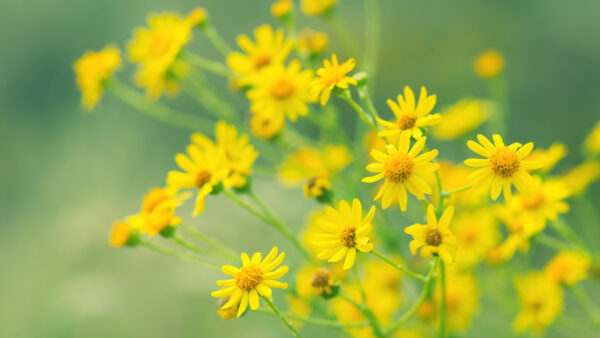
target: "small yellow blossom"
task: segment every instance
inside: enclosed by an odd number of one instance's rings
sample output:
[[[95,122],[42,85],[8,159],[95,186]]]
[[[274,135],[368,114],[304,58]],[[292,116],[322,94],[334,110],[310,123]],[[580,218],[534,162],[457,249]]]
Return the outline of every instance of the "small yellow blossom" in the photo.
[[[463,164],[456,164],[443,160],[438,162],[440,166],[437,172],[440,179],[443,191],[450,191],[462,188],[470,184],[469,177],[473,170]],[[448,198],[444,202],[455,205],[460,205],[468,207],[475,207],[485,205],[490,201],[485,197],[488,195],[487,191],[480,189],[467,189],[453,194]],[[437,184],[437,180],[434,176],[431,180],[430,185],[434,190],[434,194],[432,194],[433,201],[438,201],[439,195]]]
[[[326,33],[311,30],[311,29],[306,28],[301,30],[298,41],[298,45],[297,47],[299,52],[306,55],[316,55],[324,51],[327,47],[329,43],[329,39]]]
[[[501,136],[496,134],[493,135],[494,145],[483,135],[477,135],[479,143],[470,140],[466,143],[472,151],[486,158],[484,159],[469,159],[465,160],[465,164],[472,167],[483,167],[470,175],[469,179],[473,183],[474,189],[482,188],[491,186],[491,198],[495,201],[503,190],[506,201],[510,200],[512,196],[511,186],[514,185],[521,194],[528,194],[533,181],[529,171],[540,168],[541,163],[533,161],[524,160],[531,152],[533,148],[533,142],[528,143],[523,146],[518,143],[514,143],[509,146],[505,146]]]
[[[339,0],[301,0],[301,8],[303,12],[307,15],[312,16],[327,14],[338,1]]]
[[[587,187],[592,183],[596,181],[600,175],[600,162],[593,160],[589,160],[571,170],[565,175],[562,178],[570,190],[573,195],[579,195],[586,191]]]
[[[516,283],[517,290],[521,309],[514,322],[514,327],[516,331],[523,332],[530,329],[539,334],[543,333],[544,329],[552,323],[563,310],[563,292],[559,285],[540,272],[532,272],[527,275],[519,278]]]
[[[387,128],[378,134],[381,137],[407,133],[414,138],[417,139],[423,136],[421,128],[434,125],[441,121],[441,114],[435,114],[429,115],[436,103],[436,95],[428,96],[427,91],[425,87],[421,87],[419,100],[415,105],[415,99],[414,94],[411,88],[407,86],[404,89],[404,95],[397,95],[397,103],[390,99],[386,100],[388,105],[396,117],[396,122],[390,122],[377,118],[378,123]]]
[[[262,139],[266,140],[270,140],[276,137],[283,130],[285,123],[285,117],[282,113],[281,115],[252,115],[250,122],[250,127],[252,134]]]
[[[306,198],[319,198],[331,190],[331,184],[328,177],[327,173],[324,172],[319,175],[308,178],[308,179],[303,186],[303,191]]]
[[[370,163],[365,169],[377,175],[363,178],[361,182],[372,183],[384,178],[384,183],[375,197],[375,200],[382,198],[382,208],[385,209],[390,206],[393,200],[397,198],[402,211],[406,211],[407,203],[407,190],[420,199],[424,199],[426,194],[432,194],[431,188],[424,177],[424,175],[433,173],[440,166],[436,163],[430,163],[438,154],[437,150],[428,151],[420,155],[419,154],[425,145],[426,137],[420,138],[409,151],[410,141],[410,136],[407,132],[400,136],[400,140],[397,148],[393,145],[387,145],[386,150],[387,154],[374,148],[371,152],[371,155],[376,162]]]
[[[470,273],[463,273],[457,272],[453,269],[449,269],[446,281],[446,313],[449,326],[452,332],[459,331],[463,331],[471,324],[473,317],[479,310],[479,304],[480,292],[474,276]],[[435,291],[436,304],[440,304],[441,298],[441,291],[439,287]]]
[[[218,298],[229,297],[229,299],[220,309],[225,309],[238,306],[237,317],[240,317],[246,310],[249,305],[252,311],[258,309],[260,296],[270,298],[272,293],[271,288],[277,288],[286,289],[288,285],[275,280],[286,274],[290,269],[286,266],[279,267],[283,260],[286,254],[282,252],[278,257],[278,250],[275,246],[263,260],[260,252],[254,253],[251,258],[245,253],[241,253],[242,265],[239,269],[230,265],[225,265],[220,269],[225,273],[233,277],[232,279],[217,281],[217,285],[223,288],[221,290],[212,292],[211,296]]]
[[[143,199],[141,211],[137,216],[140,223],[140,234],[147,234],[151,237],[156,235],[169,226],[177,226],[181,221],[180,217],[175,216],[175,211],[178,206],[182,205],[188,195],[177,195],[176,189],[168,188],[163,188],[157,187],[150,190],[148,194]]]
[[[405,232],[414,238],[409,244],[412,255],[416,255],[420,247],[420,255],[423,257],[432,257],[435,252],[447,264],[451,264],[455,261],[457,246],[457,237],[448,229],[455,210],[453,206],[447,207],[438,221],[435,215],[433,204],[429,204],[427,210],[427,224],[425,225],[418,223],[405,228]]]
[[[480,99],[462,99],[452,106],[443,109],[441,113],[443,123],[437,124],[431,128],[431,134],[440,139],[447,140],[455,139],[470,132],[475,129],[487,120],[494,108],[493,103],[489,101]]]
[[[475,73],[479,76],[483,78],[491,78],[496,76],[503,70],[504,64],[504,59],[501,53],[495,50],[491,50],[479,55],[475,61],[474,66]]]
[[[238,307],[237,306],[233,306],[225,309],[222,308],[223,305],[227,303],[230,298],[231,297],[224,297],[226,298],[221,298],[219,301],[219,308],[217,312],[218,315],[224,320],[230,320],[236,317],[237,311],[238,311]]]
[[[204,8],[198,7],[193,10],[190,13],[187,18],[191,26],[199,26],[203,25],[206,21],[208,14],[206,10]]]
[[[289,14],[293,9],[293,2],[290,0],[278,0],[273,3],[272,4],[270,8],[271,12],[272,15],[277,18],[280,18]]]
[[[293,153],[287,156],[283,163],[278,167],[278,177],[285,185],[294,185],[312,177],[320,175],[324,172],[328,173],[329,177],[333,176],[345,168],[352,161],[352,156],[348,148],[342,145],[328,145],[321,151],[311,148],[300,148]]]
[[[74,66],[74,70],[76,74],[76,83],[82,95],[81,102],[84,107],[89,110],[93,109],[102,96],[104,91],[104,84],[121,65],[120,51],[114,46],[107,46],[102,50],[97,52],[89,51],[85,53],[82,57],[75,62]]]
[[[335,88],[347,89],[350,84],[357,86],[357,81],[353,78],[346,75],[355,67],[356,61],[352,58],[341,64],[339,64],[336,54],[332,54],[331,61],[326,58],[323,62],[323,67],[317,70],[317,77],[312,84],[312,93],[315,95],[320,95],[320,101],[321,105],[325,105],[328,101],[332,90]]]
[[[461,213],[455,217],[453,224],[453,231],[456,235],[458,248],[456,261],[458,266],[462,268],[468,268],[472,267],[479,262],[485,259],[489,252],[499,244],[500,236],[496,219],[493,216],[487,209]]]
[[[589,134],[585,140],[585,147],[588,152],[592,154],[595,154],[600,153],[600,121],[598,122],[597,122],[594,128],[590,134]]]
[[[540,162],[542,166],[539,169],[539,171],[544,172],[548,172],[553,169],[557,162],[566,156],[567,152],[567,148],[564,144],[559,142],[555,142],[547,149],[537,149],[531,152],[529,156],[526,157],[526,160]]]
[[[561,251],[546,265],[544,272],[549,278],[557,283],[563,283],[571,286],[582,280],[586,279],[592,262],[590,256],[586,253],[575,251]]]
[[[317,239],[312,243],[321,250],[317,253],[317,258],[331,262],[338,262],[344,259],[344,270],[350,269],[354,264],[357,250],[364,252],[368,252],[373,249],[373,244],[369,242],[372,230],[371,220],[373,219],[375,212],[375,206],[372,206],[366,216],[363,219],[363,211],[361,203],[357,198],[352,201],[352,207],[345,201],[340,201],[337,210],[329,206],[326,209],[325,215],[317,220],[317,224],[320,228],[320,232],[316,234]]]
[[[136,223],[132,221],[132,217],[128,217],[128,218],[125,222],[119,221],[114,222],[113,227],[109,234],[109,244],[114,247],[121,247],[127,245],[130,241],[132,237],[132,233],[136,230]]]

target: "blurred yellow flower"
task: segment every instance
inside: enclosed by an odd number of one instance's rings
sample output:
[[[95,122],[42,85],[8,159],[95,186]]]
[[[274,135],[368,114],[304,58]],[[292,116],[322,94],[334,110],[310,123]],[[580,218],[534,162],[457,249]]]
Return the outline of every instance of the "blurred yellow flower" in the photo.
[[[250,126],[252,134],[262,139],[270,140],[276,137],[283,129],[285,122],[285,117],[282,113],[281,115],[252,115],[250,122]]]
[[[539,168],[539,171],[544,172],[548,172],[553,169],[557,162],[566,156],[567,152],[567,148],[564,144],[559,142],[555,142],[547,149],[537,149],[531,152],[526,158],[526,160],[539,162],[542,166]]]
[[[489,78],[497,76],[503,69],[504,65],[504,59],[501,53],[494,50],[490,50],[478,56],[474,63],[474,67],[475,73],[479,76],[483,78]]]
[[[446,281],[446,313],[449,326],[452,332],[463,331],[471,324],[473,316],[479,311],[479,301],[480,295],[479,288],[474,277],[471,273],[463,273],[457,272],[453,269],[449,269]],[[441,291],[439,287],[435,291],[436,304],[440,304],[441,298]]]
[[[328,145],[321,151],[311,148],[300,148],[293,153],[287,156],[283,163],[278,167],[278,178],[285,184],[290,185],[294,185],[311,177],[320,175],[324,172],[328,173],[330,177],[336,174],[345,168],[352,161],[352,156],[348,148],[342,145]]]
[[[111,230],[109,234],[109,244],[114,247],[120,247],[124,246],[128,244],[132,238],[132,234],[136,229],[137,227],[135,222],[131,218],[136,216],[130,216],[124,221],[115,221]]]
[[[401,285],[402,274],[392,266],[385,262],[381,261],[369,261],[364,265],[365,270],[363,286],[366,292],[366,306],[371,309],[378,321],[383,325],[388,325],[403,299],[403,295]]]
[[[251,258],[245,253],[241,253],[242,265],[239,269],[230,265],[224,265],[221,269],[224,273],[233,277],[233,279],[223,280],[217,281],[217,285],[223,288],[221,290],[212,292],[211,296],[218,298],[227,297],[231,297],[220,309],[227,309],[231,307],[239,306],[236,317],[240,317],[250,304],[251,311],[259,308],[259,295],[270,299],[272,292],[271,288],[277,288],[286,289],[288,285],[275,280],[286,274],[290,269],[286,266],[279,267],[283,260],[286,254],[282,252],[278,257],[278,250],[275,246],[263,260],[260,252],[254,253]]]
[[[563,292],[559,285],[540,272],[532,272],[516,280],[516,284],[521,310],[514,322],[514,327],[516,331],[523,332],[530,329],[539,334],[542,334],[545,328],[554,322],[555,318],[562,312],[563,306]]]
[[[328,177],[327,173],[324,172],[319,175],[308,178],[303,187],[304,196],[307,198],[320,198],[326,193],[331,190],[331,184]]]
[[[373,219],[375,212],[375,206],[372,206],[366,216],[363,219],[363,211],[361,203],[358,199],[354,199],[351,206],[344,200],[340,201],[337,209],[328,206],[323,217],[316,220],[317,224],[320,228],[319,232],[315,234],[316,239],[312,244],[320,249],[317,254],[317,258],[331,262],[337,262],[344,260],[343,269],[348,270],[354,265],[357,249],[362,252],[368,252],[373,249],[373,244],[369,242],[372,230],[371,220]]]
[[[301,8],[303,12],[307,15],[312,16],[320,15],[328,13],[332,8],[339,0],[301,0]]]
[[[120,51],[115,47],[109,45],[102,50],[97,52],[92,51],[88,51],[74,63],[74,69],[76,76],[76,83],[82,95],[81,102],[84,107],[89,110],[93,109],[102,96],[104,91],[104,84],[121,65]]]
[[[346,75],[355,67],[356,61],[352,58],[341,64],[339,64],[336,54],[332,54],[331,61],[326,58],[323,62],[323,67],[317,70],[317,77],[313,82],[311,91],[315,96],[320,94],[320,101],[321,105],[325,105],[328,101],[332,90],[335,88],[347,89],[350,84],[357,86],[357,81],[353,78]]]
[[[494,145],[483,135],[477,135],[479,143],[470,140],[466,143],[472,151],[486,158],[484,159],[467,159],[464,163],[469,166],[474,167],[483,167],[470,175],[469,179],[473,183],[473,187],[477,189],[491,186],[491,198],[495,201],[503,190],[505,200],[510,200],[512,196],[511,186],[514,185],[521,194],[529,194],[529,189],[532,184],[532,178],[528,171],[540,168],[541,164],[538,162],[525,160],[534,147],[532,142],[528,143],[523,146],[518,143],[514,143],[509,146],[505,146],[501,136],[496,134],[493,135]]]
[[[177,207],[183,204],[184,200],[188,197],[186,194],[178,195],[176,190],[168,187],[164,188],[156,187],[151,189],[147,195],[143,199],[141,211],[137,217],[140,224],[139,230],[141,234],[148,234],[151,238],[169,226],[176,226],[181,223],[181,218],[175,216],[175,211]]]
[[[217,312],[218,315],[224,320],[230,320],[236,317],[237,312],[239,307],[235,306],[234,306],[224,309],[221,307],[224,305],[229,301],[230,297],[224,297],[219,300],[219,308]]]
[[[386,128],[385,130],[380,132],[379,136],[383,137],[392,136],[399,134],[407,133],[412,137],[416,139],[421,138],[423,135],[421,128],[434,125],[440,122],[442,118],[440,114],[435,114],[429,115],[436,103],[436,95],[432,95],[428,96],[426,88],[422,86],[419,99],[415,106],[415,99],[414,94],[411,88],[407,86],[404,89],[404,96],[400,95],[397,96],[397,103],[390,99],[386,100],[388,105],[392,111],[396,118],[396,122],[390,122],[377,118],[377,122]]]
[[[424,199],[426,194],[432,194],[431,188],[424,177],[424,175],[432,173],[440,166],[436,163],[430,163],[438,154],[437,150],[428,151],[420,155],[419,154],[425,145],[426,137],[420,138],[409,151],[410,141],[410,136],[407,132],[400,136],[400,140],[397,148],[393,145],[387,145],[386,150],[387,154],[376,149],[371,150],[371,155],[376,162],[371,163],[365,168],[372,173],[376,173],[375,176],[367,177],[363,178],[361,182],[372,183],[384,178],[384,183],[373,200],[382,199],[382,208],[385,209],[390,206],[394,198],[398,198],[399,204],[402,211],[406,211],[407,203],[407,197],[406,188],[412,194],[420,199]]]
[[[569,188],[573,195],[579,195],[583,193],[589,185],[597,180],[600,175],[600,162],[593,160],[589,160],[585,162],[569,171],[567,174],[562,177],[563,180]]]
[[[275,0],[277,1],[273,2],[270,8],[271,13],[274,17],[279,18],[280,18],[290,13],[293,9],[293,2],[290,0]]]
[[[457,266],[464,269],[472,267],[486,258],[490,250],[494,249],[499,243],[500,239],[500,235],[497,222],[492,213],[487,209],[481,209],[476,211],[466,211],[459,214],[454,218],[453,227],[453,231],[456,235],[458,248],[456,258]]]
[[[438,221],[435,215],[433,204],[429,204],[427,210],[427,225],[417,223],[405,228],[405,232],[414,238],[409,244],[412,255],[416,255],[420,247],[420,255],[423,257],[432,257],[435,252],[446,264],[451,264],[455,261],[457,246],[457,237],[448,229],[455,210],[453,206],[447,207]]]
[[[310,55],[315,55],[320,53],[324,51],[327,47],[329,43],[329,39],[326,33],[314,31],[307,28],[303,28],[300,33],[297,45],[298,50],[301,54]]]
[[[600,153],[600,121],[598,122],[597,122],[595,126],[591,132],[587,137],[585,140],[585,147],[588,152],[592,154],[595,154]]]
[[[292,314],[300,318],[305,318],[309,317],[312,311],[311,305],[303,299],[290,294],[286,294],[286,299]],[[296,329],[300,329],[304,324],[304,322],[300,320],[296,320],[292,319],[291,322]]]
[[[470,184],[469,175],[473,172],[470,168],[462,164],[456,164],[443,160],[438,162],[440,166],[437,171],[444,191],[450,191],[464,187]],[[444,201],[450,205],[460,205],[468,207],[475,207],[485,205],[490,201],[485,197],[489,194],[485,190],[481,189],[468,189],[455,193],[454,193]],[[438,202],[439,194],[437,185],[437,181],[434,176],[431,180],[430,185],[434,191],[432,200]]]
[[[562,251],[555,255],[546,266],[544,272],[549,278],[557,283],[563,283],[571,286],[582,280],[586,279],[592,262],[590,256],[586,253],[575,251]]]
[[[444,123],[435,124],[431,129],[432,135],[440,139],[447,140],[455,139],[475,129],[487,120],[494,108],[493,103],[489,101],[480,99],[462,99],[452,106],[444,108],[440,114]]]

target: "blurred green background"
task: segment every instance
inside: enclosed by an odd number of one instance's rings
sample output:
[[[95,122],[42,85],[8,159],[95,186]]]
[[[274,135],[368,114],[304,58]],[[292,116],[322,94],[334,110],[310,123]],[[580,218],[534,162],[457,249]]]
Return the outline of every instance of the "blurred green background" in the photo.
[[[3,0],[0,4],[0,198],[2,224],[0,230],[0,337],[217,337],[221,336],[278,337],[287,334],[274,319],[262,314],[250,314],[243,319],[224,323],[216,316],[216,303],[209,295],[221,273],[201,267],[176,261],[142,249],[113,249],[107,245],[107,234],[113,221],[137,210],[142,196],[150,187],[163,184],[166,171],[175,167],[173,156],[187,145],[189,132],[165,126],[135,112],[112,97],[106,97],[92,115],[81,111],[71,65],[85,50],[102,48],[109,41],[124,46],[135,26],[143,25],[148,11],[176,10],[185,13],[197,6],[206,6],[221,34],[233,45],[235,36],[265,22],[273,22],[269,15],[270,1],[157,1]],[[510,141],[534,141],[543,148],[560,139],[572,150],[560,168],[580,162],[580,143],[600,114],[600,46],[598,42],[600,2],[595,0],[572,2],[557,0],[535,1],[512,0],[404,1],[381,0],[383,35],[378,77],[374,86],[376,105],[388,114],[384,99],[395,96],[406,85],[427,85],[429,92],[438,94],[439,106],[453,102],[462,96],[486,96],[485,84],[472,73],[472,61],[477,54],[493,47],[504,53],[510,93]],[[209,199],[206,214],[188,221],[242,251],[266,251],[275,243],[288,251],[290,265],[300,257],[280,237],[220,196]],[[295,229],[300,227],[315,203],[304,199],[298,190],[285,189],[270,180],[258,179],[256,185],[263,196]],[[505,328],[508,337],[513,313],[498,313],[493,306],[483,306],[469,335],[480,336],[492,325]],[[359,39],[363,39],[363,1],[340,0],[340,14]],[[571,322],[548,330],[550,336],[563,337],[572,332],[592,336],[590,330]],[[200,36],[193,41],[195,50],[214,59],[217,54]],[[303,19],[302,23],[327,30],[319,19]],[[248,109],[244,100],[236,98],[239,108]],[[500,286],[512,292],[512,280]],[[307,328],[306,336],[316,336],[315,328]],[[119,77],[126,81],[130,71],[124,71]],[[184,101],[179,106],[199,110]],[[591,193],[600,198],[597,185]],[[568,311],[578,308],[573,304],[567,304]],[[181,214],[192,214],[188,207]]]

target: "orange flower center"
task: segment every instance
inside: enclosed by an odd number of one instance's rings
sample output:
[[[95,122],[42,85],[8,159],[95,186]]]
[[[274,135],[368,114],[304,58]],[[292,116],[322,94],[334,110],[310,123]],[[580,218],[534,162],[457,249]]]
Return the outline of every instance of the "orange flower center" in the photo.
[[[384,174],[385,178],[392,182],[397,183],[402,183],[406,181],[410,176],[413,172],[415,165],[413,159],[406,154],[402,153],[397,153],[386,160],[384,164]]]
[[[426,244],[430,246],[439,246],[442,242],[442,235],[439,230],[435,229],[432,229],[427,232],[426,240]]]
[[[199,172],[198,172],[196,176],[196,184],[198,187],[202,187],[204,185],[209,182],[212,176],[211,172],[210,172],[207,170],[203,170]]]
[[[311,286],[317,288],[321,288],[326,287],[330,285],[331,275],[331,274],[328,270],[324,269],[319,269],[312,274]]]
[[[489,160],[492,169],[495,174],[504,178],[511,178],[520,167],[521,163],[519,158],[513,150],[508,147],[504,147],[498,149],[490,155]]]
[[[540,192],[536,192],[538,193],[533,193],[528,196],[523,196],[522,203],[523,208],[529,210],[533,210],[537,209],[541,206],[542,206],[545,200],[544,194]]]
[[[271,62],[271,57],[269,54],[265,53],[258,53],[253,57],[253,61],[255,69],[259,69],[270,64]]]
[[[263,272],[261,268],[256,264],[252,263],[248,265],[243,267],[242,267],[235,277],[235,282],[238,288],[245,291],[249,291],[254,289],[263,279]]]
[[[283,100],[289,98],[293,94],[295,90],[295,86],[293,82],[286,79],[279,79],[270,89],[270,95],[274,98],[279,100]]]
[[[401,130],[405,130],[410,129],[414,127],[417,120],[417,116],[414,114],[405,114],[401,116],[401,117],[398,121],[398,125]]]
[[[343,245],[348,248],[352,248],[355,247],[356,243],[356,231],[355,227],[351,226],[344,228],[341,233],[340,239],[342,244]]]

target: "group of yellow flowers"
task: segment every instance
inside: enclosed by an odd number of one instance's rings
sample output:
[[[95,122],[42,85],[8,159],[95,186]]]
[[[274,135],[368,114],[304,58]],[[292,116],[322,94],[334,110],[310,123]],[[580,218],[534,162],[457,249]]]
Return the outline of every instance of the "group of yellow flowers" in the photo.
[[[418,97],[407,85],[395,100],[387,99],[392,119],[381,118],[371,99],[367,72],[354,72],[357,65],[355,58],[322,57],[330,42],[327,34],[306,29],[296,31],[297,15],[292,0],[278,0],[270,8],[281,28],[265,24],[255,29],[252,37],[241,35],[236,39],[240,51],[235,51],[219,35],[206,11],[200,7],[184,17],[176,13],[150,14],[146,27],[137,28],[127,47],[128,60],[136,65],[132,83],[145,90],[145,96],[117,79],[114,74],[122,65],[119,49],[111,45],[98,52],[86,52],[74,65],[83,106],[93,110],[106,90],[143,113],[169,124],[192,130],[189,146],[174,158],[179,170],[168,171],[164,186],[152,188],[144,198],[140,212],[115,223],[110,234],[111,246],[142,246],[173,257],[213,267],[218,266],[230,279],[216,281],[221,288],[211,294],[220,300],[218,314],[225,319],[242,316],[248,309],[275,314],[296,337],[304,324],[336,327],[355,337],[398,337],[445,336],[467,330],[480,305],[479,271],[492,274],[519,251],[526,252],[533,243],[558,251],[541,272],[523,270],[515,285],[521,309],[514,322],[515,330],[543,332],[563,310],[563,285],[573,290],[596,326],[599,322],[597,309],[578,282],[587,278],[589,269],[600,267],[598,254],[593,252],[560,215],[569,211],[568,197],[584,198],[586,187],[600,177],[600,122],[585,141],[586,162],[563,175],[552,174],[553,168],[568,150],[560,143],[535,151],[533,143],[507,143],[496,133],[490,139],[480,134],[465,144],[476,156],[458,164],[438,157],[438,150],[428,148],[430,138],[442,141],[466,140],[485,123],[489,127],[499,126],[508,109],[495,96],[488,99],[464,98],[434,114],[437,98],[421,86]],[[259,253],[241,255],[192,226],[183,223],[176,210],[196,194],[193,216],[203,213],[207,198],[220,193],[283,235],[306,259],[305,265],[291,268],[297,274],[292,288],[279,280],[291,270],[282,264],[286,255],[275,247],[264,257]],[[250,180],[253,168],[261,175],[276,176],[283,185],[302,188],[304,196],[326,206],[312,215],[305,232],[298,236],[255,194]],[[479,55],[473,69],[486,83],[503,84],[504,57],[495,50]],[[163,93],[172,98],[182,92],[206,108],[218,121],[177,111],[158,101]],[[301,0],[301,12],[338,26],[337,0]],[[249,117],[241,116],[215,85],[222,76],[232,91],[245,94],[249,102]],[[216,62],[193,53],[191,46],[193,34],[200,32],[224,58]],[[357,115],[357,132],[349,135],[340,123],[351,108]],[[286,289],[287,311],[283,311],[273,302],[272,288]],[[293,124],[301,119],[313,124],[319,135],[306,136]],[[180,246],[180,251],[142,237],[160,235],[167,241]],[[404,285],[421,286],[416,296],[405,290]],[[362,207],[369,196],[381,206]],[[426,260],[404,256],[407,251]],[[492,204],[503,194],[505,203]],[[344,48],[340,55],[357,49]],[[365,55],[356,55],[360,65]],[[261,298],[268,309],[261,309]],[[406,219],[416,224],[406,226]]]

